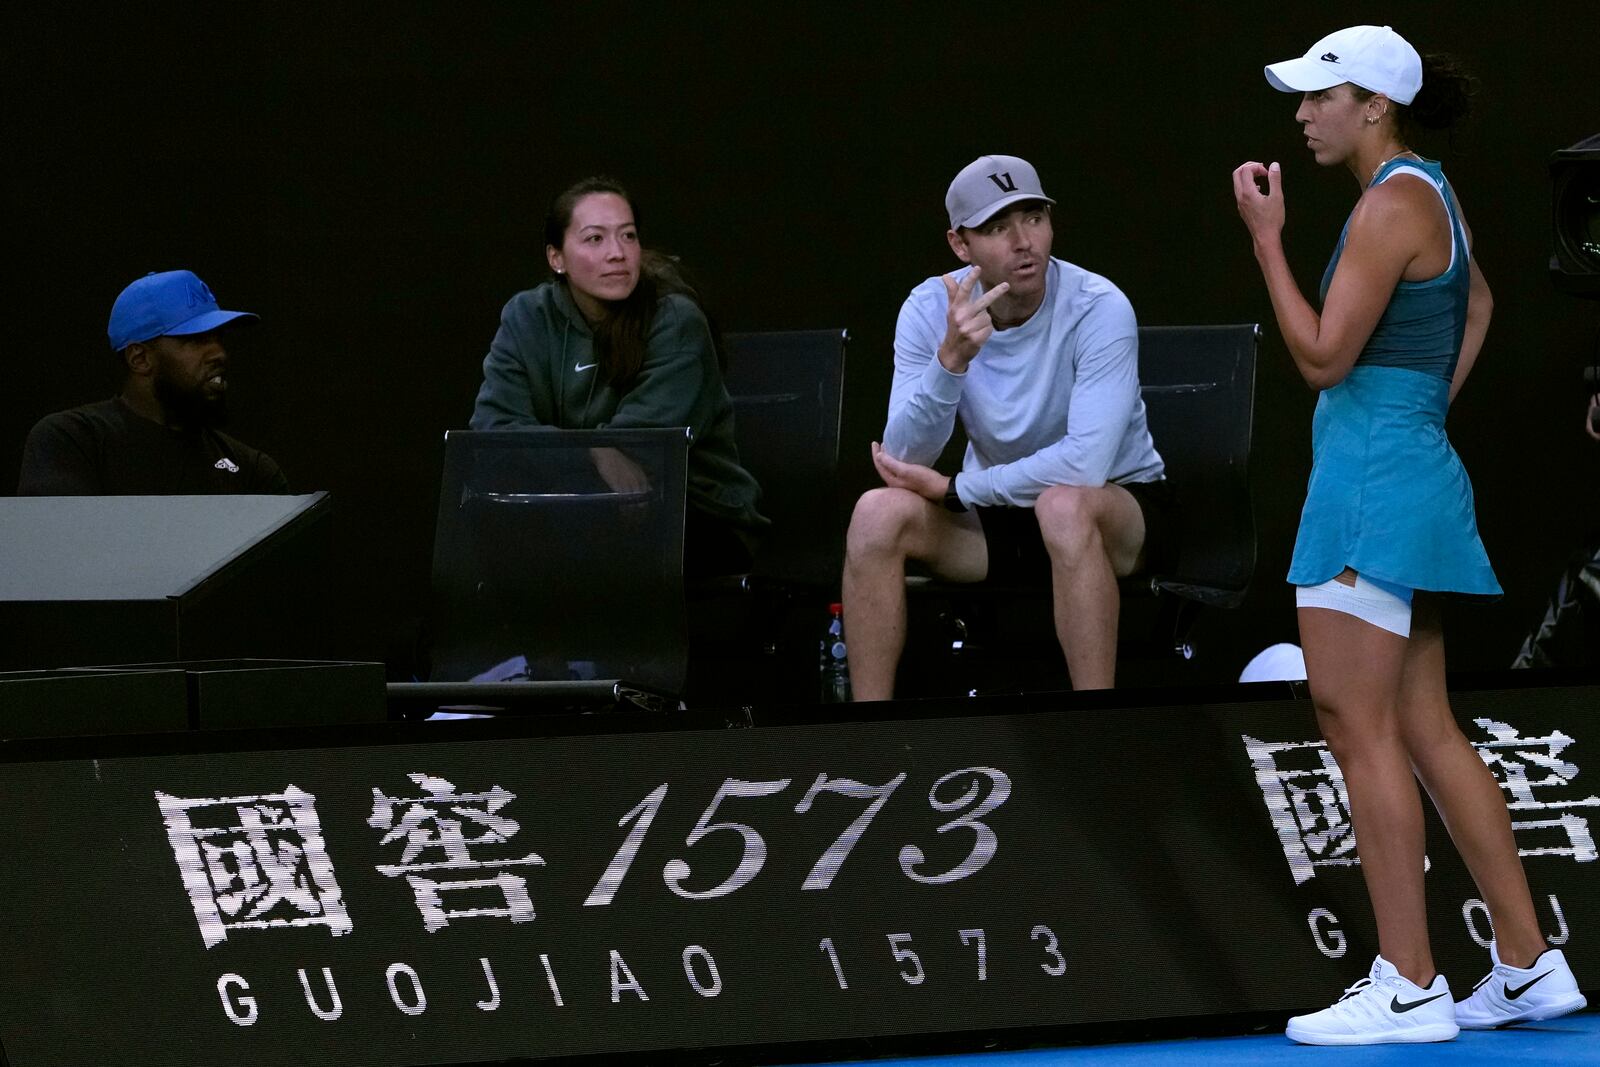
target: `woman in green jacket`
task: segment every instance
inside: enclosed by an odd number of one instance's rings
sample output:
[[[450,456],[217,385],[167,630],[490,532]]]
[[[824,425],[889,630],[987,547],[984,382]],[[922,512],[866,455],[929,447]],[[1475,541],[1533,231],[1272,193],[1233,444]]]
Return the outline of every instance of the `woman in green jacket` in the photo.
[[[555,198],[545,221],[545,254],[554,278],[512,297],[503,310],[500,326],[483,364],[484,378],[469,425],[476,430],[552,427],[567,429],[689,426],[690,431],[684,571],[690,578],[747,569],[758,532],[767,523],[757,510],[760,488],[738,460],[731,403],[720,372],[715,336],[693,292],[668,258],[642,249],[633,205],[622,185],[600,176],[578,182]],[[596,465],[609,483],[627,485],[643,475],[620,452],[596,450]]]

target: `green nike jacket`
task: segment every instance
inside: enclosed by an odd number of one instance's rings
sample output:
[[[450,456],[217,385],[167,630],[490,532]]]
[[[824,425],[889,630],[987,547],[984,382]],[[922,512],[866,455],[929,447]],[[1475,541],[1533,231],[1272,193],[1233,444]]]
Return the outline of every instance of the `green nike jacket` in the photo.
[[[513,296],[503,309],[500,325],[483,364],[483,378],[469,426],[476,430],[523,429],[543,426],[570,429],[688,426],[691,432],[688,466],[687,504],[738,527],[755,530],[768,524],[758,511],[759,486],[739,462],[731,402],[721,376],[710,329],[700,308],[685,296],[670,293],[659,300],[640,373],[624,393],[599,379],[591,330],[563,284],[547,282]]]

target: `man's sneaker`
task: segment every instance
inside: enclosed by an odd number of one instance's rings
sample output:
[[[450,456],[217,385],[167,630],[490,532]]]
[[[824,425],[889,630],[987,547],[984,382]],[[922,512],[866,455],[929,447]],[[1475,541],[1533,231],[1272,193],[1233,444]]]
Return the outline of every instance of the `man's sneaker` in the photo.
[[[1490,943],[1492,970],[1475,987],[1469,997],[1455,1005],[1456,1021],[1462,1028],[1488,1029],[1532,1021],[1549,1020],[1583,1009],[1587,1003],[1560,949],[1547,949],[1526,970],[1501,963],[1495,943]]]
[[[1384,957],[1376,957],[1369,975],[1347,989],[1341,999],[1327,1009],[1289,1019],[1285,1035],[1300,1043],[1319,1045],[1351,1045],[1389,1043],[1435,1042],[1454,1039],[1459,1031],[1455,1017],[1455,1009],[1445,977],[1437,975],[1426,989],[1403,977]]]

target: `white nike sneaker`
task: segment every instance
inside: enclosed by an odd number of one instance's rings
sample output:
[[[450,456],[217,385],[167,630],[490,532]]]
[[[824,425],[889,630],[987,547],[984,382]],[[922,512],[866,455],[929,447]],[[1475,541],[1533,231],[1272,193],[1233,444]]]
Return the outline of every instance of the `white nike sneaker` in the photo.
[[[1349,1045],[1448,1041],[1456,1037],[1459,1031],[1449,987],[1443,975],[1436,975],[1429,987],[1423,988],[1400,975],[1390,962],[1378,955],[1369,975],[1348,988],[1339,1001],[1322,1011],[1289,1019],[1285,1036],[1300,1043],[1318,1045]]]
[[[1456,1020],[1461,1027],[1471,1029],[1490,1029],[1524,1022],[1554,1019],[1583,1009],[1587,1003],[1561,950],[1547,949],[1526,970],[1501,963],[1495,943],[1490,943],[1492,970],[1475,987],[1470,996],[1455,1005]]]

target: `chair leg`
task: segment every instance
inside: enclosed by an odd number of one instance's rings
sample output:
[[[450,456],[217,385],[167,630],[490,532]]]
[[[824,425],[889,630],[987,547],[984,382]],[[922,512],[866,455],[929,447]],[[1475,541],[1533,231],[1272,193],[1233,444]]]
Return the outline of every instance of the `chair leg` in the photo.
[[[1167,646],[1175,657],[1185,662],[1194,658],[1194,648],[1191,640],[1192,632],[1200,612],[1201,605],[1198,601],[1167,595],[1161,614],[1167,620],[1164,630],[1167,636]]]

